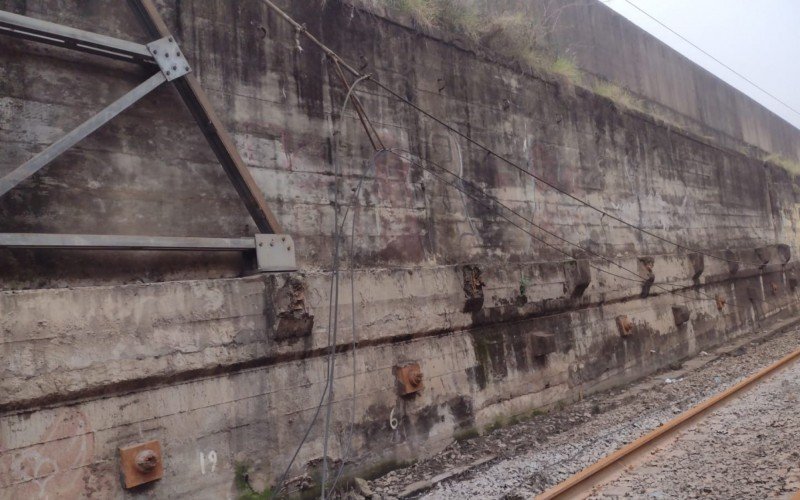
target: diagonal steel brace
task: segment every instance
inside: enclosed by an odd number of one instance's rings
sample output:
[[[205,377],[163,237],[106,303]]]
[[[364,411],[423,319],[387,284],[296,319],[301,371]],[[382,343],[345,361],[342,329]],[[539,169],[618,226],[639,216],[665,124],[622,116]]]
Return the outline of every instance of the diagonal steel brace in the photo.
[[[212,107],[204,91],[195,77],[191,73],[173,82],[182,99],[193,115],[196,121],[259,228],[263,232],[282,233],[278,220],[267,206],[261,192],[246,165],[240,156],[232,138]],[[131,7],[150,36],[160,38],[171,36],[170,32],[152,0],[128,0]]]
[[[117,100],[29,160],[11,172],[0,178],[0,196],[4,195],[23,181],[37,172],[63,153],[112,119],[166,81],[164,74],[160,71]]]
[[[152,77],[24,164],[0,179],[0,197],[51,162],[59,155],[166,81],[171,81],[176,87],[184,102],[189,109],[248,210],[261,233],[280,233],[281,228],[277,219],[268,207],[261,192],[237,150],[234,141],[214,111],[205,93],[194,76],[189,73],[188,63],[175,65],[171,60],[167,66],[156,49],[158,43],[165,42],[176,45],[172,36],[151,0],[129,0],[131,6],[150,35],[158,39],[146,46],[6,12],[0,10],[0,33],[112,58],[140,63],[152,67],[156,64],[163,70]]]

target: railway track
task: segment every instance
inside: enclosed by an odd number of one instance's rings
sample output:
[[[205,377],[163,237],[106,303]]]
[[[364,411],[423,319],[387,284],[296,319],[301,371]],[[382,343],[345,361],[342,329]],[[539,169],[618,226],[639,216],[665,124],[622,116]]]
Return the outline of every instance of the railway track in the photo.
[[[711,414],[734,402],[750,390],[788,366],[800,358],[799,348],[779,360],[748,377],[733,386],[693,407],[645,435],[591,465],[557,485],[535,497],[540,500],[585,498],[597,493],[601,488],[617,478],[625,472],[634,469],[646,462],[654,451],[667,447],[685,431]],[[800,500],[800,491],[791,498]]]

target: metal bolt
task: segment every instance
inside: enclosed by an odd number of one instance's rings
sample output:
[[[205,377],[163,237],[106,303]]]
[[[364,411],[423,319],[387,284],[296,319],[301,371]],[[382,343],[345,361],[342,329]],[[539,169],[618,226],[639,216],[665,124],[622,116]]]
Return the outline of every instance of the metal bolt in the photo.
[[[285,243],[286,239],[285,237],[284,237],[282,237],[282,241],[284,241]]]
[[[153,49],[153,54],[155,54],[153,55],[158,54],[158,50],[157,49]]]
[[[410,382],[412,386],[417,387],[421,385],[423,379],[423,375],[421,372],[417,371],[412,371],[409,377],[409,382]]]
[[[136,457],[136,467],[143,473],[148,473],[155,469],[158,464],[158,457],[153,450],[142,450]]]
[[[169,58],[170,56],[168,52],[166,54],[165,52],[165,57]]]
[[[177,65],[173,65],[172,69],[175,71],[177,71]]]
[[[274,247],[274,242],[271,241],[270,243],[270,247]]]
[[[176,57],[180,57],[181,55],[182,54],[178,51],[177,53],[176,51]]]
[[[190,69],[191,68],[187,65],[186,67],[185,65],[185,71],[187,71],[187,73]]]
[[[291,246],[287,246],[287,251],[290,251],[291,250]]]
[[[169,76],[171,73],[170,71],[167,71],[166,74],[167,75]]]
[[[174,40],[171,36],[168,40],[170,41],[168,42],[174,42]]]
[[[263,243],[261,241],[258,246],[261,247],[263,247]]]

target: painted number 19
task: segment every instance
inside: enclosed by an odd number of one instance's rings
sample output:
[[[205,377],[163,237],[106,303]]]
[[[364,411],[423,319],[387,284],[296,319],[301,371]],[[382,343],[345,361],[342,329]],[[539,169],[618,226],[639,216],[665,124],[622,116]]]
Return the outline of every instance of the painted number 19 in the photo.
[[[207,466],[209,468],[211,473],[214,473],[217,465],[217,456],[216,452],[212,450],[206,454],[202,452],[199,453],[200,457],[200,462],[201,474],[205,475]]]

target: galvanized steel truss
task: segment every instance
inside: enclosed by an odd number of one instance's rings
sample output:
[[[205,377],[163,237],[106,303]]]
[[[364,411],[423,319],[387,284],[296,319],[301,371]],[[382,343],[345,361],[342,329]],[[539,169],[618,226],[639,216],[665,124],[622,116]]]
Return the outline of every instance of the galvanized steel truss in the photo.
[[[280,224],[268,207],[261,192],[239,154],[232,139],[213,109],[205,93],[192,73],[190,66],[156,8],[152,0],[129,0],[130,5],[143,27],[155,41],[145,45],[68,27],[0,10],[0,34],[39,42],[90,54],[143,65],[156,71],[152,76],[26,162],[0,179],[0,197],[43,168],[67,150],[164,83],[170,83],[175,86],[235,188],[261,233],[281,233]],[[101,235],[51,235],[18,233],[14,234],[0,234],[0,247],[35,248],[84,248],[186,250],[245,250],[259,247],[259,241],[250,239],[140,237]],[[290,253],[294,254],[291,242],[281,246]],[[286,236],[281,236],[281,242],[292,241]]]

